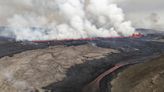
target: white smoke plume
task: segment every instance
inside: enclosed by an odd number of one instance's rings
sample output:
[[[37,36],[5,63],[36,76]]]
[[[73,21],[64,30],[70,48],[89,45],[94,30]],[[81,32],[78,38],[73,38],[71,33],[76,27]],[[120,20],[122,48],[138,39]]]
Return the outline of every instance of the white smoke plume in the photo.
[[[124,36],[128,36],[133,34],[135,30],[134,29],[131,25],[131,21],[125,21],[124,16],[124,14],[121,8],[117,7],[117,6],[113,1],[115,0],[20,0],[22,2],[18,2],[23,6],[18,7],[18,10],[21,11],[16,13],[11,17],[7,20],[9,28],[6,32],[10,32],[17,40],[50,40],[57,39],[55,40],[70,39],[84,38],[95,37],[109,37]]]

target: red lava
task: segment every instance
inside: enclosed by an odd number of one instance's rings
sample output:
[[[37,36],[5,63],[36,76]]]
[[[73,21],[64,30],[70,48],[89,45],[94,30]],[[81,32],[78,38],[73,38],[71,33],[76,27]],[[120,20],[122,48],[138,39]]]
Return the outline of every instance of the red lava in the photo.
[[[74,39],[70,39],[56,40],[33,40],[32,42],[36,43],[40,43],[51,42],[56,42],[69,41],[78,41],[76,40],[83,41],[92,41],[98,39],[106,39],[119,38],[140,38],[144,36],[143,34],[139,33],[135,33],[130,36],[125,36],[111,37],[102,37],[88,38],[84,38]]]

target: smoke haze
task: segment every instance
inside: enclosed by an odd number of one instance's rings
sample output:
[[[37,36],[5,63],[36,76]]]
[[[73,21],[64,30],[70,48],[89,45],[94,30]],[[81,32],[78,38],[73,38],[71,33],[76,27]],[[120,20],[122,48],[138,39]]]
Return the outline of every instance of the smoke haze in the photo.
[[[163,22],[164,18],[164,1],[162,0],[115,0],[115,1],[119,6],[120,7],[123,9],[126,15],[126,19],[131,20],[132,23],[135,28],[144,28],[153,29],[157,30],[164,31],[164,20]],[[153,21],[151,21],[150,17],[152,14],[156,14],[158,17],[158,22],[153,23]]]
[[[79,38],[98,37],[106,37],[127,36],[131,35],[134,33],[134,29],[131,25],[131,21],[125,21],[125,17],[123,12],[121,8],[117,7],[117,5],[111,0],[56,0],[14,0],[10,4],[10,0],[6,0],[4,1],[0,1],[2,5],[0,9],[1,9],[0,16],[1,14],[1,21],[3,21],[2,25],[6,25],[9,27],[0,35],[10,36],[14,37],[18,40],[46,40],[59,39],[57,40],[66,39],[75,39]],[[14,7],[14,8],[9,10],[8,14],[2,12],[7,12],[5,8],[9,8]],[[8,7],[4,6],[6,5],[10,6]]]

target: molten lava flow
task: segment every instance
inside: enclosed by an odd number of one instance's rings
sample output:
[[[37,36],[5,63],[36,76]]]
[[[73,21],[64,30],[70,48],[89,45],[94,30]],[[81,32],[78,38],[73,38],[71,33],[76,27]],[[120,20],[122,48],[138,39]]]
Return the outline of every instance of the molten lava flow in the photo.
[[[144,36],[143,34],[139,33],[136,33],[132,34],[132,37],[135,38],[140,38]]]
[[[84,38],[74,39],[70,39],[56,40],[33,40],[32,42],[38,43],[42,43],[53,42],[58,42],[71,41],[93,41],[99,39],[107,39],[118,38],[122,39],[120,38],[140,38],[144,36],[143,34],[139,33],[135,33],[130,36],[125,36],[111,37],[102,37],[88,38]]]

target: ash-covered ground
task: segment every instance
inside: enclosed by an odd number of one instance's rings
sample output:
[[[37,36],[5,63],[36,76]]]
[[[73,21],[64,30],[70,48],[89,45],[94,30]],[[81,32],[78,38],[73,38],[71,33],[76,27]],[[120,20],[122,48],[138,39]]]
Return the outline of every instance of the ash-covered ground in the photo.
[[[109,69],[118,63],[129,62],[141,62],[148,61],[154,57],[158,57],[164,53],[164,35],[160,33],[155,33],[147,34],[148,30],[142,29],[138,29],[147,35],[141,38],[114,38],[106,39],[98,38],[92,41],[62,41],[58,42],[38,43],[34,43],[26,41],[27,42],[17,42],[12,39],[8,38],[0,37],[0,58],[1,56],[0,63],[0,91],[5,92],[44,92],[47,90],[51,92],[81,92],[84,86],[93,80],[99,75],[108,69]],[[106,81],[101,83],[100,87],[102,92],[110,92],[112,88],[109,87],[110,81]],[[134,92],[140,92],[139,90]]]

